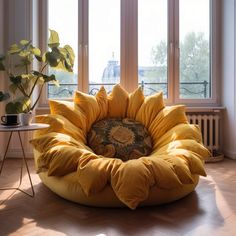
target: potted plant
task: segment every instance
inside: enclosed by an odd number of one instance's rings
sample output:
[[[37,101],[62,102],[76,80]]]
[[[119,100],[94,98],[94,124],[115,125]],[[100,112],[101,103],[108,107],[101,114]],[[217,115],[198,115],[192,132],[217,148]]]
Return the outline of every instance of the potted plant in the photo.
[[[48,50],[42,54],[41,50],[37,47],[33,46],[32,41],[26,40],[22,40],[17,44],[11,45],[6,55],[0,55],[0,71],[4,71],[9,81],[9,94],[0,90],[0,101],[8,100],[10,96],[11,101],[6,104],[5,111],[8,114],[17,114],[22,113],[27,114],[33,111],[38,103],[44,87],[49,82],[53,83],[57,86],[60,86],[54,74],[47,75],[47,68],[49,67],[66,71],[73,72],[74,58],[75,58],[73,50],[68,44],[63,47],[60,47],[58,32],[50,29],[50,35],[48,41]],[[36,98],[32,101],[32,96],[35,92],[36,87],[38,87],[38,92]],[[33,69],[33,64],[35,60],[38,62],[38,70]]]

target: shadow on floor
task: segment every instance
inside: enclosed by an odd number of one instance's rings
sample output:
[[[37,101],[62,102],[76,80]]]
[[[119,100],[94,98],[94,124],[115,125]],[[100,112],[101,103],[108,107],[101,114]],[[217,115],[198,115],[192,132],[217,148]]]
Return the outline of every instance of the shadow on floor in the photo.
[[[132,210],[125,208],[98,208],[82,206],[63,199],[53,193],[41,183],[34,186],[36,193],[35,197],[31,198],[17,191],[13,197],[5,202],[0,211],[0,221],[2,226],[1,235],[8,235],[17,232],[25,233],[30,232],[34,232],[33,228],[37,228],[37,233],[46,233],[48,229],[54,235],[60,232],[66,235],[97,235],[101,234],[108,235],[157,235],[180,235],[191,231],[207,221],[210,224],[224,224],[224,221],[219,212],[214,197],[215,191],[214,187],[210,181],[206,180],[197,188],[204,190],[191,193],[190,195],[180,200],[173,203],[160,206],[137,208],[136,210]],[[210,202],[203,194],[206,188],[209,195],[210,192],[211,197]]]

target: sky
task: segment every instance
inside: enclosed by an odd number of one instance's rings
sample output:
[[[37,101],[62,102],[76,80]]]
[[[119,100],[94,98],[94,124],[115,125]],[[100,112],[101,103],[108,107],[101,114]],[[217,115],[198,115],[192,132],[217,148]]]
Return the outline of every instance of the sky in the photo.
[[[107,64],[108,60],[112,58],[113,52],[116,60],[120,61],[120,0],[89,0],[89,71],[90,81],[96,82],[100,82],[103,71]],[[139,18],[138,24],[139,38],[139,43],[138,47],[139,53],[139,66],[153,66],[150,55],[152,47],[156,45],[162,40],[167,40],[167,0],[138,0],[139,8],[138,14]],[[49,28],[57,31],[60,37],[61,45],[70,44],[76,53],[76,60],[78,60],[78,0],[48,0],[49,4]],[[207,38],[209,38],[209,24],[207,24],[209,17],[209,0],[179,0],[180,4],[180,40],[182,40],[188,32],[204,32]],[[79,69],[75,64],[74,70],[75,72]]]

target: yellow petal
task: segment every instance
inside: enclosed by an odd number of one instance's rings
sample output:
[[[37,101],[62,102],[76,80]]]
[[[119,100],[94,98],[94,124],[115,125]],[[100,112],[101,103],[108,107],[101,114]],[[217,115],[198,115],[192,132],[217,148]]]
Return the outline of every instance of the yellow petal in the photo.
[[[128,105],[129,97],[128,93],[118,84],[114,86],[112,91],[110,95],[109,93],[108,100],[108,117],[117,118],[115,117],[122,118],[126,117],[126,113]]]
[[[127,112],[127,117],[133,119],[135,119],[137,113],[143,103],[145,98],[143,93],[141,87],[139,87],[133,92],[129,95],[129,102]]]
[[[141,122],[147,129],[153,121],[156,116],[164,107],[163,95],[162,92],[149,96],[147,96],[141,106],[135,118],[135,120]]]

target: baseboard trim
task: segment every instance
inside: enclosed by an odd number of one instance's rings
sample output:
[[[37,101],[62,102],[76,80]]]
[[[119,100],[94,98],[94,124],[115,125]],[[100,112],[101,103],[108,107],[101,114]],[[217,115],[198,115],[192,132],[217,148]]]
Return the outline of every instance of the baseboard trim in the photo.
[[[227,150],[224,151],[225,156],[231,159],[235,159],[236,161],[236,152],[228,151],[229,150],[225,151]]]

